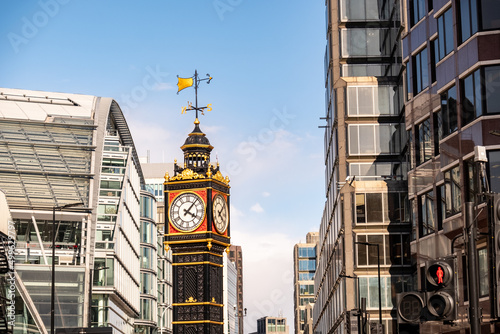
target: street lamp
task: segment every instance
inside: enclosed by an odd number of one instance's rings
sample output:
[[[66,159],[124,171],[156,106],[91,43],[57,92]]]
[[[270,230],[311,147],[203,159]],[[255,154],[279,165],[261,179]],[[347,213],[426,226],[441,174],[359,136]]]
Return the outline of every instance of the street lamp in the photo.
[[[82,205],[85,203],[79,202],[77,203],[72,203],[61,206],[54,206],[52,212],[53,213],[52,218],[52,256],[51,285],[51,334],[54,334],[55,324],[54,310],[55,308],[55,241],[56,237],[55,235],[56,231],[55,222],[55,214],[56,210],[61,211],[66,208]]]
[[[381,296],[381,284],[380,265],[380,246],[381,245],[372,243],[364,242],[354,242],[355,244],[369,246],[376,246],[377,248],[377,254],[378,274],[378,285],[379,305],[379,324],[382,325],[382,315]]]
[[[163,317],[165,313],[167,310],[172,308],[172,305],[167,305],[169,306],[165,307],[160,317],[160,324],[159,328],[160,332],[159,332],[160,334],[163,333]]]

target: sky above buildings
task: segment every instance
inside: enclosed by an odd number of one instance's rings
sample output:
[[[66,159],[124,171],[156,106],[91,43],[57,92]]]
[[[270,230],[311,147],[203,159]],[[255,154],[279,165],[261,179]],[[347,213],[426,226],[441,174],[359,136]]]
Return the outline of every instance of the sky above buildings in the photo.
[[[181,115],[181,108],[194,100],[194,90],[188,87],[177,95],[176,76],[191,77],[196,69],[203,79],[208,72],[213,78],[210,84],[201,83],[198,93],[199,105],[212,104],[212,110],[200,117],[201,127],[213,145],[212,162],[219,161],[223,173],[231,179],[231,225],[232,243],[243,246],[245,306],[248,310],[245,333],[255,330],[257,318],[265,315],[276,316],[281,312],[293,329],[293,277],[292,254],[294,244],[305,240],[305,233],[319,229],[325,199],[324,187],[323,131],[317,125],[323,125],[324,103],[325,8],[323,1],[239,0],[86,1],[68,0],[13,1],[3,1],[0,16],[0,87],[85,94],[115,98],[123,110],[140,156],[150,155],[151,162],[171,162],[183,159],[180,147],[193,128],[194,114]]]

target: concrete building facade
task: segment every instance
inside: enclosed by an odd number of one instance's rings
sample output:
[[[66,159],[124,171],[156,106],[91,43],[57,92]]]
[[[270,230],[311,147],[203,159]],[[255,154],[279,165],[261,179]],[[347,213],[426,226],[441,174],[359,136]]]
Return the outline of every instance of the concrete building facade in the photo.
[[[295,334],[303,334],[307,323],[307,311],[306,309],[309,304],[314,304],[314,298],[315,294],[314,289],[314,277],[316,269],[316,263],[317,245],[319,237],[319,232],[309,232],[306,236],[306,243],[299,243],[294,246],[293,263],[294,261],[294,320]]]
[[[379,321],[379,312],[387,334],[396,330],[395,306],[397,293],[408,289],[407,285],[411,283],[411,261],[409,253],[410,234],[407,190],[405,153],[407,149],[407,138],[404,121],[404,106],[402,93],[400,5],[398,1],[365,1],[327,0],[326,4],[325,101],[325,182],[326,200],[319,232],[315,286],[316,299],[313,312],[313,333],[346,333],[349,329],[347,318],[350,310],[359,309],[362,298],[367,301],[366,306],[370,321]],[[380,304],[378,289],[378,266],[381,270],[380,291]]]

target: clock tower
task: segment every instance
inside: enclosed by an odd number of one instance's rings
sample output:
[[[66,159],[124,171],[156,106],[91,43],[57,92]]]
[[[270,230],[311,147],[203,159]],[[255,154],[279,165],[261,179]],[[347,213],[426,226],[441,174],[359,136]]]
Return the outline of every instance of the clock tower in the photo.
[[[165,174],[164,190],[165,196],[165,247],[172,249],[173,281],[173,334],[223,334],[223,252],[228,250],[230,244],[229,211],[229,178],[221,174],[218,163],[214,166],[210,161],[210,153],[213,148],[205,134],[201,131],[199,119],[196,117],[194,130],[190,133],[181,148],[184,153],[184,162],[180,167],[176,160],[174,167],[174,175]]]

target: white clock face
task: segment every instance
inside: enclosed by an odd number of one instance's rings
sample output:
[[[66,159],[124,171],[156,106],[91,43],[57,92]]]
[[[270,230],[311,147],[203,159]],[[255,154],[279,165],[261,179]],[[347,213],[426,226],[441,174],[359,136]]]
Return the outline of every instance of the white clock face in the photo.
[[[201,197],[194,193],[182,193],[175,198],[171,204],[169,212],[169,218],[174,227],[180,231],[187,232],[195,230],[203,221],[205,214],[205,206]]]
[[[213,204],[213,210],[214,224],[218,232],[222,234],[226,231],[228,223],[228,210],[227,203],[223,196],[218,194],[214,197]]]

